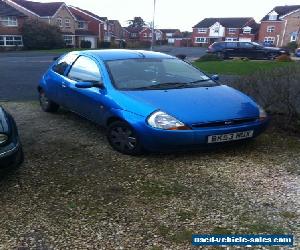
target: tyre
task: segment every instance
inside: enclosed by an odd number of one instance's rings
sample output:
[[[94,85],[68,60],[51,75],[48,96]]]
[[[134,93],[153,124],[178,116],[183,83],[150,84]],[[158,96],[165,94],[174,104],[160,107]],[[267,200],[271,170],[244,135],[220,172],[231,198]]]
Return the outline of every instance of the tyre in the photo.
[[[278,55],[274,53],[269,53],[271,54],[268,54],[267,58],[270,60],[275,60]]]
[[[59,106],[59,105],[48,99],[48,98],[43,90],[41,89],[39,92],[39,99],[40,105],[43,111],[48,112],[56,112],[58,110]]]
[[[225,60],[227,57],[226,53],[224,52],[218,52],[217,54],[218,58]]]
[[[125,122],[121,121],[117,121],[110,124],[107,130],[107,138],[109,143],[112,147],[114,149],[124,154],[131,155],[139,155],[143,153],[142,145],[141,144],[139,138],[137,134],[131,126]]]

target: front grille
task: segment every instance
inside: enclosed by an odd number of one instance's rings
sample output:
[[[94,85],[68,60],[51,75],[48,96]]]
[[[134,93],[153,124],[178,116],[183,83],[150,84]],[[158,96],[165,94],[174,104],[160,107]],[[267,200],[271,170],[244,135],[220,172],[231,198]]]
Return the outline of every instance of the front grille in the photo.
[[[246,123],[254,122],[259,118],[245,118],[241,119],[237,119],[227,120],[219,121],[207,122],[192,124],[192,127],[197,128],[213,127],[230,126],[238,125]]]

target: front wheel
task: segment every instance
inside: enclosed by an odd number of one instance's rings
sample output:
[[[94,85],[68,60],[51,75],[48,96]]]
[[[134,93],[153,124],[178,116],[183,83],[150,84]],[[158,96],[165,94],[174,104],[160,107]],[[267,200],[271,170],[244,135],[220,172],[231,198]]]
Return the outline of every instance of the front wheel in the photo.
[[[269,53],[271,54],[268,54],[267,58],[270,60],[275,60],[278,55],[274,53]]]
[[[218,52],[217,55],[217,57],[223,60],[227,59],[228,56],[227,55],[225,52]]]
[[[40,105],[43,111],[48,112],[56,112],[58,110],[59,106],[59,105],[48,99],[48,98],[43,90],[41,89],[39,92],[39,99]]]
[[[139,155],[143,152],[141,143],[137,134],[131,126],[125,122],[121,121],[117,121],[109,125],[107,132],[107,137],[108,141],[112,147],[114,149],[124,154],[131,155]]]

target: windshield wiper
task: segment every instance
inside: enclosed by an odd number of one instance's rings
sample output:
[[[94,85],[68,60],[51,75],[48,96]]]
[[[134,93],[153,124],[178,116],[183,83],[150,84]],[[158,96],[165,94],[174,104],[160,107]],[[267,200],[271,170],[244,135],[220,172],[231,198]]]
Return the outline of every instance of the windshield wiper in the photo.
[[[137,88],[135,88],[135,90],[152,89],[161,89],[165,87],[169,88],[167,89],[180,88],[185,87],[190,83],[180,82],[167,82],[165,83],[161,83],[153,85]]]
[[[190,82],[188,83],[190,84],[197,83],[210,81],[212,79],[209,78],[207,79],[202,79]]]

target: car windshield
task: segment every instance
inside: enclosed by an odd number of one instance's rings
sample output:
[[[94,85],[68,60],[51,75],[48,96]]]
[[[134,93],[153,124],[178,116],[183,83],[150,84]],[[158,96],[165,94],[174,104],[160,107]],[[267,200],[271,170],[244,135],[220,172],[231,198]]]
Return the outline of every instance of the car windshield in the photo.
[[[219,85],[203,73],[189,64],[181,60],[173,58],[169,59],[148,59],[144,58],[142,59],[129,59],[123,60],[107,61],[107,65],[114,84],[117,89],[126,90],[167,89],[181,88],[208,87]]]
[[[258,43],[254,42],[252,42],[252,44],[259,47],[264,47]]]

